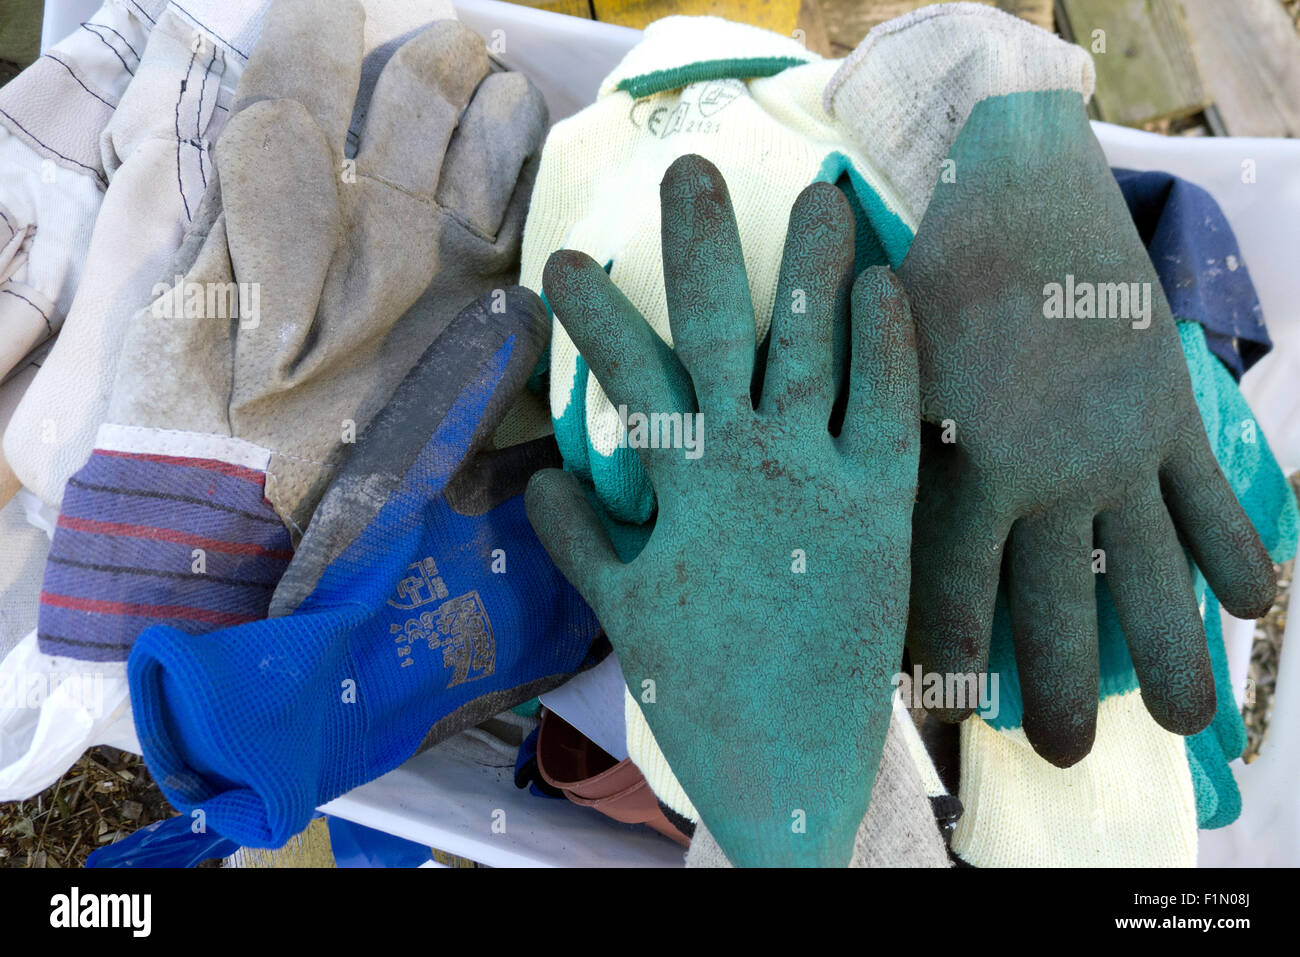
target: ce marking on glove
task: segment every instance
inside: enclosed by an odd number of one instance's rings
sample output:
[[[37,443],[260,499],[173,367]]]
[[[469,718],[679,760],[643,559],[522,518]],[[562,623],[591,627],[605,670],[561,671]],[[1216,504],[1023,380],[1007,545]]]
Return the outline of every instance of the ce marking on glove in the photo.
[[[637,101],[632,107],[629,113],[629,118],[635,127],[644,129],[653,136],[665,139],[672,134],[680,132],[715,133],[720,129],[720,124],[711,119],[690,117],[691,104],[684,102],[678,103],[675,107],[655,106],[651,101]]]
[[[645,130],[653,136],[664,138],[679,132],[711,134],[720,131],[720,123],[715,117],[740,95],[742,88],[738,81],[713,81],[700,88],[694,101],[683,98],[675,106],[657,105],[653,98],[635,100],[629,112],[629,119],[634,126]]]

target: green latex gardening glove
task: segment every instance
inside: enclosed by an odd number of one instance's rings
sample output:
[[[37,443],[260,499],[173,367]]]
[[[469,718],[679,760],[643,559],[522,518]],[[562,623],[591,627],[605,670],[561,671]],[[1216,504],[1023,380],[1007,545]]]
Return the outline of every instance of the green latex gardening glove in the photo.
[[[1095,731],[1099,667],[1095,574],[1105,574],[1148,710],[1165,729],[1188,736],[1205,728],[1216,712],[1212,668],[1183,545],[1230,613],[1250,619],[1268,610],[1276,588],[1268,555],[1216,463],[1199,416],[1173,316],[1076,92],[1055,91],[992,96],[976,104],[949,153],[953,176],[942,176],[899,275],[908,291],[916,321],[924,422],[918,502],[915,514],[909,648],[926,673],[979,673],[987,668],[995,594],[1004,560],[1014,645],[1022,688],[1025,732],[1038,754],[1066,768],[1090,752]],[[946,701],[940,716],[959,721],[971,710]],[[1137,296],[1126,313],[1114,287]]]
[[[791,212],[765,369],[756,370],[756,327],[736,223],[723,177],[707,160],[690,154],[672,164],[661,185],[664,278],[675,353],[664,344],[593,259],[567,249],[553,254],[543,275],[546,297],[613,404],[629,409],[629,434],[638,435],[632,414],[698,409],[703,423],[699,448],[639,448],[659,503],[655,525],[641,553],[624,565],[573,474],[550,469],[535,476],[526,494],[529,517],[558,566],[591,604],[619,654],[624,675],[673,771],[729,859],[736,865],[847,865],[868,801],[890,715],[891,680],[901,658],[909,574],[908,552],[919,437],[918,391],[913,328],[902,289],[887,270],[869,270],[852,287],[853,218],[845,197],[830,184],[813,184],[799,196]],[[833,406],[843,390],[843,428],[832,434]],[[848,351],[846,375],[835,370]]]

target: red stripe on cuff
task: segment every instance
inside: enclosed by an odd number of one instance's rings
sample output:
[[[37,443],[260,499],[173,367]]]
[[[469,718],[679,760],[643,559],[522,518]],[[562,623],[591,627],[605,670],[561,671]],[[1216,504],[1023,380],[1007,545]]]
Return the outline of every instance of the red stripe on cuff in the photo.
[[[221,626],[233,626],[260,620],[257,616],[243,615],[186,606],[137,604],[90,599],[54,594],[42,590],[40,597],[41,604],[93,613],[145,617],[164,619],[168,618],[198,621]]]
[[[171,465],[206,469],[251,482],[262,488],[266,474],[260,471],[212,459],[196,458],[155,454],[136,453],[101,449],[93,449],[93,454],[107,456],[133,459]]]
[[[60,514],[57,524],[61,527],[80,532],[157,540],[189,545],[225,553],[267,557],[291,561],[293,555],[292,550],[271,549],[257,544],[233,542],[194,535],[166,528],[99,521]]]

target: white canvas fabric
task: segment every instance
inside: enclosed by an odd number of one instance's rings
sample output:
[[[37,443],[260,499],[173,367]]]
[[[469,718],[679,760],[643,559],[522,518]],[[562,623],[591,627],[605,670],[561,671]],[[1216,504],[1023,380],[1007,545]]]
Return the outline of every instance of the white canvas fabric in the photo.
[[[41,521],[56,513],[68,478],[85,463],[105,422],[128,323],[154,299],[156,285],[173,283],[169,268],[200,205],[212,171],[212,148],[233,106],[237,83],[260,33],[267,0],[191,0],[183,5],[161,4],[134,75],[102,134],[102,153],[109,184],[91,242],[79,288],[61,335],[21,400],[5,432],[4,449],[15,475],[30,493],[27,510]],[[33,629],[0,661],[0,689],[9,685],[44,689],[15,702],[0,701],[0,800],[24,799],[53,784],[87,748],[102,743],[137,752],[124,663],[81,662],[42,653]],[[446,0],[367,0],[363,77],[376,75],[402,41],[433,20],[455,18]],[[34,623],[40,587],[40,576],[14,581],[0,597],[0,607],[29,610]],[[351,122],[355,130],[365,118],[363,106]]]
[[[138,7],[107,0],[99,10],[0,90],[0,378],[6,377],[29,352],[58,331],[72,303],[109,176],[101,155],[100,140],[138,66],[151,25],[150,8],[162,5],[155,1]]]
[[[102,149],[109,185],[90,244],[80,290],[72,303],[65,331],[17,410],[4,436],[5,455],[20,482],[56,509],[67,480],[87,460],[99,425],[105,421],[125,328],[133,315],[152,300],[155,284],[173,282],[168,267],[200,203],[212,169],[211,150],[229,114],[236,84],[259,33],[268,0],[193,0],[180,6],[161,3],[141,65],[102,135]],[[399,43],[430,21],[455,17],[447,0],[367,0],[363,94]],[[364,116],[360,111],[351,126],[356,130]]]

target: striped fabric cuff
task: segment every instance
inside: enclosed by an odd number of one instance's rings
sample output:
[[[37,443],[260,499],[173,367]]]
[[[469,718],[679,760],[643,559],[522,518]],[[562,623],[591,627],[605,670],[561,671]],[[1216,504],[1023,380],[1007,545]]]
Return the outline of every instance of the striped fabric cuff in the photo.
[[[45,572],[38,619],[38,635],[41,652],[92,661],[125,661],[136,637],[147,627],[164,622],[192,635],[265,618],[272,593],[293,555],[288,532],[264,496],[265,471],[218,459],[96,447],[87,464],[68,481]]]

